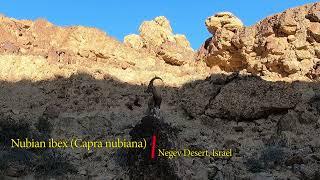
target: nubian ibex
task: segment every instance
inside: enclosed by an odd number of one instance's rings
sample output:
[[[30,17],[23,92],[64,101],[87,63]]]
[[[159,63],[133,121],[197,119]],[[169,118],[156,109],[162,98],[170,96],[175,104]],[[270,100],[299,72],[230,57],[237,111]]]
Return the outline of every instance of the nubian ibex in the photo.
[[[153,84],[156,79],[163,81],[160,77],[155,76],[155,77],[150,80],[148,87],[145,92],[148,93],[152,93],[152,99],[151,97],[148,103],[148,114],[151,115],[158,117],[160,112],[160,108],[162,100],[161,94],[160,93],[158,89]]]

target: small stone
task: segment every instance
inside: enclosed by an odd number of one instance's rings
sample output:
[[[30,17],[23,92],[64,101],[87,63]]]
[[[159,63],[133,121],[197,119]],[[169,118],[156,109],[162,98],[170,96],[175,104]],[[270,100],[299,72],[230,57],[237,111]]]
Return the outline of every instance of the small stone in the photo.
[[[87,171],[86,170],[82,170],[78,173],[81,175],[87,175]]]
[[[291,166],[295,164],[303,164],[304,162],[302,157],[298,155],[295,155],[290,157],[285,161],[285,165],[287,166]]]
[[[19,115],[20,111],[16,109],[12,109],[13,114],[17,115],[18,113]]]
[[[208,169],[208,179],[213,179],[217,174],[219,170],[218,169],[216,166],[214,166]]]
[[[296,40],[296,37],[293,35],[289,35],[288,38],[288,42],[292,42]]]
[[[302,165],[295,164],[292,166],[288,166],[288,169],[291,169],[293,173],[297,173],[295,174],[299,173],[300,169],[300,166]]]
[[[232,151],[237,152],[239,152],[240,149],[239,149],[241,145],[238,141],[234,140],[226,140],[223,147],[227,149],[232,149]]]
[[[251,130],[253,131],[251,132],[257,132],[261,133],[263,131],[262,127],[258,126],[254,126]]]
[[[245,129],[241,126],[236,126],[232,128],[237,132],[243,132],[244,130]]]
[[[320,153],[314,153],[316,154],[312,154],[311,157],[312,158],[318,161],[320,161]]]

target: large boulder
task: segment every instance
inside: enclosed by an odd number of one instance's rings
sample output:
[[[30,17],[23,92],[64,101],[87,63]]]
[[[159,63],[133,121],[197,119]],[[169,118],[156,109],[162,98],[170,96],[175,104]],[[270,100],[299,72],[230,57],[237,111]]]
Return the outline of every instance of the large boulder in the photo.
[[[163,16],[159,16],[161,17],[156,17],[154,20],[150,21],[146,21],[141,24],[139,28],[140,36],[148,43],[153,46],[159,46],[163,43],[167,41],[171,42],[175,42],[175,40],[173,36],[172,30],[169,21]]]
[[[223,87],[218,95],[213,98],[207,106],[208,108],[205,113],[206,114],[212,117],[225,118],[231,120],[236,120],[245,121],[268,117],[269,115],[274,114],[287,112],[289,109],[293,109],[300,100],[301,95],[297,89],[289,84],[281,83],[276,84],[271,82],[263,81],[259,78],[244,78],[231,82]]]
[[[190,43],[187,39],[185,35],[181,34],[175,34],[174,37],[176,44],[187,49],[193,50],[192,49]]]
[[[184,64],[188,62],[191,62],[194,58],[194,52],[179,45],[171,42],[165,42],[167,43],[163,43],[157,51],[157,53],[166,63],[179,66]]]
[[[138,35],[134,34],[130,34],[130,35],[125,36],[124,40],[124,44],[125,44],[132,48],[139,49],[143,48],[144,44],[143,39]]]
[[[218,13],[213,16],[207,18],[205,22],[206,25],[209,32],[214,35],[217,30],[221,28],[224,28],[228,30],[232,31],[236,29],[241,28],[244,26],[241,20],[231,13],[229,12],[221,12],[219,13]]]
[[[124,37],[124,44],[132,48],[139,50],[146,48],[149,51],[153,52],[167,63],[172,65],[176,65],[180,66],[195,59],[195,55],[191,47],[189,42],[185,36],[181,34],[174,34],[171,27],[169,20],[164,16],[160,16],[150,21],[145,21],[140,25],[139,29],[140,35],[132,34],[128,35]]]

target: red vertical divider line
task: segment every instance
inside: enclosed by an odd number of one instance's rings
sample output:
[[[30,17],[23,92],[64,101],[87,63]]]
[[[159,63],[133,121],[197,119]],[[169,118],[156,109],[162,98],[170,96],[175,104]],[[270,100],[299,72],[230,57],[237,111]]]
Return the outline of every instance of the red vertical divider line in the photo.
[[[154,134],[152,135],[152,139],[151,154],[151,159],[154,159],[155,157],[156,143],[156,135]]]

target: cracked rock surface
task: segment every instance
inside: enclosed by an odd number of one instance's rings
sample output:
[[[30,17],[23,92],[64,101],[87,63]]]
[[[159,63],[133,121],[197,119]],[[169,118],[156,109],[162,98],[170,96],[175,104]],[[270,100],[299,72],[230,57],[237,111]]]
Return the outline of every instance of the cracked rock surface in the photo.
[[[297,80],[302,80],[318,78],[318,73],[314,72],[320,59],[318,51],[319,47],[319,31],[320,25],[318,20],[318,16],[320,9],[319,3],[314,3],[299,7],[286,10],[285,12],[274,15],[262,20],[255,25],[248,27],[244,27],[239,19],[231,13],[225,12],[216,14],[215,16],[209,17],[206,21],[206,25],[209,31],[214,35],[203,44],[198,53],[198,59],[204,60],[210,67],[216,66],[225,71],[237,71],[245,69],[249,72],[260,76],[264,76],[270,80],[275,80],[283,78]]]

